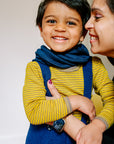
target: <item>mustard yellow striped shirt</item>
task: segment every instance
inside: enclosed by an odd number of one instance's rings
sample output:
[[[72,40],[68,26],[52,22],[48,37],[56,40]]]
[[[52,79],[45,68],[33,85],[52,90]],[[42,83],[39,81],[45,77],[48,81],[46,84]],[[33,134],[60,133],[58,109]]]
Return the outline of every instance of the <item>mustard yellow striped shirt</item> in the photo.
[[[72,111],[68,98],[68,96],[73,95],[82,95],[83,97],[84,90],[83,69],[83,67],[81,66],[77,68],[72,71],[63,71],[59,69],[52,67],[50,67],[51,75],[51,79],[53,83],[59,92],[61,96],[61,98],[60,99],[50,100],[46,100],[46,92],[43,79],[42,74],[40,67],[37,62],[29,62],[26,69],[25,83],[23,89],[23,99],[25,111],[28,119],[32,124],[41,124],[57,120],[64,117],[68,114],[72,112]],[[113,123],[114,119],[114,87],[113,82],[109,79],[108,74],[104,66],[99,58],[95,57],[94,56],[92,60],[93,80],[93,89],[94,87],[96,93],[100,95],[102,99],[104,105],[102,110],[97,117],[98,118],[104,121],[108,128]],[[74,117],[75,115],[80,121],[81,117],[81,113],[77,111],[73,112]]]

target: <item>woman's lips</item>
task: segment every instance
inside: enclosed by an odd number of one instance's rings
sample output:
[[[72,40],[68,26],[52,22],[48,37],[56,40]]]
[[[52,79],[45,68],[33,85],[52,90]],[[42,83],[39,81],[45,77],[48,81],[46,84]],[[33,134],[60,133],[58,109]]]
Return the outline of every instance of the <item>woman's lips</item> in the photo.
[[[94,42],[98,40],[98,37],[95,35],[89,34],[90,36],[90,43]]]

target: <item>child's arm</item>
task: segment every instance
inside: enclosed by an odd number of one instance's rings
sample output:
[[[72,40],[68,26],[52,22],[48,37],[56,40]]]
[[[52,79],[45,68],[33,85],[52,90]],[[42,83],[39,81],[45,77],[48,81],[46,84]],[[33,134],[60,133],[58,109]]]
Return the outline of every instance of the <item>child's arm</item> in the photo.
[[[78,107],[79,109],[79,104],[78,99],[80,99],[80,96],[72,96],[70,102],[71,100],[72,106],[70,104],[68,97],[61,97],[57,99],[47,100],[46,99],[46,90],[44,85],[44,81],[42,75],[42,73],[40,67],[37,62],[31,62],[27,65],[26,72],[25,81],[23,89],[23,99],[25,111],[28,119],[31,124],[37,124],[37,125],[46,123],[50,122],[55,121],[64,117],[71,113],[72,111],[77,109]],[[86,113],[91,113],[91,109],[86,108],[90,111]],[[74,99],[72,97],[74,97],[76,102],[74,103],[73,104]],[[55,114],[60,113],[57,115]],[[88,104],[87,105],[88,107]]]
[[[90,117],[91,115],[91,121],[95,116],[95,110],[93,104],[94,103],[90,103],[92,102],[86,98],[85,98],[81,96],[71,96],[70,101],[71,102],[72,102],[71,106],[73,106],[75,110],[75,107],[79,108],[80,112],[82,109],[82,111],[87,113]],[[63,119],[65,120],[64,131],[75,140],[76,140],[76,135],[78,134],[79,130],[85,126],[85,124],[79,120],[71,114],[67,116]],[[46,97],[46,99],[56,99],[61,97],[57,90],[51,81],[50,79],[47,84],[50,91],[53,97]],[[48,124],[53,125],[53,121],[52,123],[48,123]],[[93,111],[92,113],[90,110],[91,108]],[[73,104],[74,99],[77,102],[74,102]],[[76,107],[76,104],[77,103],[80,103],[78,104],[77,105]],[[75,97],[76,99],[73,98]],[[81,106],[82,104],[82,108]]]
[[[71,114],[64,118],[65,120],[64,131],[78,143],[76,144],[90,144],[88,143],[95,144],[101,144],[102,138],[102,133],[104,132],[105,128],[105,124],[101,121],[97,119],[94,119],[90,124],[86,125],[79,120]],[[60,98],[60,95],[57,90],[52,83],[51,86],[48,82],[48,87],[50,91],[53,96],[52,98],[57,99],[55,98]],[[48,98],[49,100],[49,97]],[[82,98],[83,100],[83,97]]]
[[[31,124],[42,124],[50,122],[55,121],[62,118],[66,116],[73,111],[81,107],[80,106],[79,104],[81,103],[82,96],[71,96],[71,99],[69,103],[69,101],[68,97],[61,97],[57,99],[47,100],[46,99],[46,90],[44,86],[44,81],[42,75],[42,73],[40,67],[37,62],[30,62],[27,66],[26,70],[25,83],[23,89],[23,99],[25,111],[28,119]],[[91,115],[91,108],[89,110],[88,106],[89,106],[87,103],[86,113],[89,115]],[[85,104],[85,102],[87,99],[85,98],[83,102]],[[73,104],[74,98],[76,102],[74,103]],[[71,107],[70,102],[72,103],[72,105]],[[78,98],[79,100],[81,102],[78,102]],[[59,115],[55,115],[58,113],[59,113]],[[91,105],[94,105],[91,103],[90,101]],[[91,117],[93,116],[89,116]],[[95,112],[94,113],[95,115]]]
[[[33,124],[37,125],[42,124],[60,119],[64,117],[68,114],[72,112],[71,108],[69,103],[66,102],[68,101],[67,97],[64,98],[62,97],[58,99],[52,100],[46,100],[46,90],[44,85],[44,81],[42,75],[41,69],[37,62],[29,62],[26,69],[25,81],[23,89],[23,101],[26,114],[28,119],[31,124]],[[58,112],[58,116],[57,114]]]
[[[92,101],[89,99],[83,96],[77,95],[73,95],[68,97],[72,110],[72,111],[77,110],[78,110],[84,113],[89,116],[90,120],[93,120],[95,116],[95,108]],[[50,91],[53,97],[49,98],[51,97],[46,97],[46,99],[56,99],[61,97],[56,88],[55,87],[52,82],[50,83],[51,80],[49,80],[47,84]]]
[[[90,143],[95,144],[101,144],[102,138],[102,133],[104,132],[105,128],[105,124],[101,121],[97,119],[94,119],[90,124],[86,125],[79,120],[77,119],[72,115],[68,115],[65,119],[64,131],[75,140],[76,140],[77,144],[81,144],[85,143],[86,144]],[[58,92],[52,83],[51,86],[48,82],[48,87],[50,91],[53,96],[53,98],[60,98],[60,96]]]
[[[90,143],[95,144],[101,144],[102,140],[102,136],[103,132],[113,124],[114,120],[114,87],[113,82],[109,79],[108,74],[105,68],[99,58],[94,57],[96,58],[93,58],[93,85],[95,89],[95,92],[100,95],[103,103],[103,109],[101,111],[92,122],[80,130],[76,137],[77,143],[78,144],[82,144],[82,143],[86,144]]]
[[[96,118],[100,120],[106,125],[106,129],[110,127],[113,124],[114,120],[114,86],[113,82],[109,79],[108,73],[106,69],[99,58],[95,57],[93,57],[93,62],[92,60],[93,66],[93,86],[95,90],[95,93],[99,95],[100,97],[101,95],[102,104],[103,102],[103,107],[102,111],[98,114],[97,114]]]

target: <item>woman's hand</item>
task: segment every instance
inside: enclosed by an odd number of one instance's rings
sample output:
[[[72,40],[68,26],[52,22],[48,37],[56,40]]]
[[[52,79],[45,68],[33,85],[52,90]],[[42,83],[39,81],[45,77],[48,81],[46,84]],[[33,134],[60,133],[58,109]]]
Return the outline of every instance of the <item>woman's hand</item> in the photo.
[[[101,144],[102,142],[102,135],[105,130],[105,125],[102,121],[98,119],[94,119],[91,123],[80,129],[77,135],[76,136],[76,140],[77,144]]]

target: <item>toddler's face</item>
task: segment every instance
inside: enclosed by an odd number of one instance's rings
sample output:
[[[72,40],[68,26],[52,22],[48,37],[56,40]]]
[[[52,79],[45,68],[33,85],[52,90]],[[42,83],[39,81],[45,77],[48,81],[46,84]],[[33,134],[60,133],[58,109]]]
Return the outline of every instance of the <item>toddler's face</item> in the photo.
[[[71,49],[73,47],[80,41],[83,41],[83,36],[81,36],[82,32],[82,21],[80,15],[76,11],[72,9],[67,7],[66,5],[59,2],[53,2],[49,4],[48,5],[45,11],[42,22],[42,28],[40,28],[41,35],[44,41],[47,45],[48,46],[53,50],[57,52],[64,52]]]

